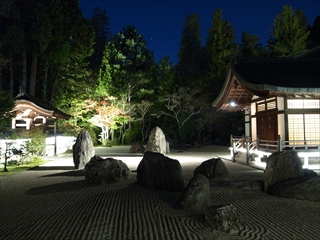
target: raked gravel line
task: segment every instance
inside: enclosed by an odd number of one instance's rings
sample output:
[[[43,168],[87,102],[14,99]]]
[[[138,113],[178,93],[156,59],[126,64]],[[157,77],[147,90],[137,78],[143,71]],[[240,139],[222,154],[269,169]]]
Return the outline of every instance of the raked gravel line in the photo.
[[[132,173],[131,178],[121,183],[93,185],[86,184],[82,171],[76,171],[69,167],[40,167],[35,169],[9,176],[0,179],[1,193],[0,198],[0,239],[5,240],[44,240],[79,239],[136,240],[163,240],[168,239],[181,240],[192,239],[196,240],[225,239],[270,239],[275,240],[297,239],[306,240],[319,239],[320,229],[320,203],[279,198],[271,196],[259,191],[253,191],[213,187],[211,193],[212,203],[232,203],[237,209],[245,228],[235,236],[212,230],[205,222],[203,216],[194,214],[189,214],[171,207],[181,194],[145,188],[136,184],[136,173]],[[190,179],[192,172],[184,172],[186,179]],[[250,171],[244,173],[243,178],[249,178]],[[241,170],[250,168],[240,166]]]

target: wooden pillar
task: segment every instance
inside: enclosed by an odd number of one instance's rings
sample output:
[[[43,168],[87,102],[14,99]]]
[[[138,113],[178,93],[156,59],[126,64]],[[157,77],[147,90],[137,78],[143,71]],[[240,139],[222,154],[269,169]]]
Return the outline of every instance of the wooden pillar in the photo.
[[[235,142],[233,138],[233,136],[231,133],[230,137],[230,141],[232,152],[231,157],[233,162],[235,162],[235,156],[236,158],[235,154],[236,148]]]
[[[58,155],[57,154],[57,119],[54,119],[54,124],[52,125],[48,125],[48,127],[53,127],[54,133],[54,156]]]
[[[232,148],[233,144],[233,135],[231,133],[230,138],[230,145]]]
[[[12,121],[12,129],[16,129],[16,118],[13,118]]]
[[[26,125],[26,129],[29,130],[30,130],[31,124],[31,119],[27,118],[26,120],[25,118]]]
[[[54,123],[54,156],[57,156],[57,132],[56,134],[57,128],[57,121],[55,118]]]
[[[249,164],[249,155],[250,157],[249,148],[249,140],[247,137],[245,140],[246,155],[246,164]]]
[[[282,152],[283,150],[281,139],[281,137],[282,136],[278,135],[277,142],[277,150],[278,152]]]

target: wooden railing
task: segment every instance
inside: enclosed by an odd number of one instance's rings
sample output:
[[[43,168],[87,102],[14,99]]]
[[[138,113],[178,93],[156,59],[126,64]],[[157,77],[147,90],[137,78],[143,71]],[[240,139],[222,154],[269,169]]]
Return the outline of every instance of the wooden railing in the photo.
[[[294,150],[298,152],[320,152],[320,140],[291,140],[289,141],[281,140],[280,136],[278,136],[277,140],[271,141],[273,140],[262,140],[258,137],[256,141],[252,141],[251,137],[247,137],[243,136],[239,137],[234,137],[231,134],[230,141],[232,152],[232,156],[233,162],[239,152],[244,151],[246,152],[246,163],[248,164],[250,159],[253,155],[255,150],[267,152],[280,152],[284,150]]]
[[[232,153],[232,160],[235,161],[235,157],[244,149],[245,149],[246,155],[246,161],[247,165],[249,163],[249,159],[253,156],[253,151],[257,149],[256,141],[251,141],[253,140],[249,137],[241,136],[243,137],[234,137],[231,134],[230,141]]]
[[[319,151],[320,147],[320,140],[307,140],[303,141],[299,140],[294,141],[290,140],[292,141],[281,141],[282,150],[283,149],[287,150],[303,151],[307,150],[308,151]]]

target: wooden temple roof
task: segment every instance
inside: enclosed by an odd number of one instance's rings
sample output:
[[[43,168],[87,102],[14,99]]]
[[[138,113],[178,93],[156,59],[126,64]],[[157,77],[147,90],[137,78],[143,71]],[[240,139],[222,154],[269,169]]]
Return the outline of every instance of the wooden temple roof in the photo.
[[[18,96],[15,100],[15,104],[14,111],[18,111],[18,114],[22,114],[25,117],[34,118],[38,116],[42,116],[51,119],[63,119],[68,120],[71,116],[61,111],[54,107],[48,102],[43,100],[27,94],[22,94],[24,95]]]
[[[228,75],[219,96],[213,103],[213,106],[220,110],[231,112],[244,110],[250,106],[253,96],[257,96],[261,98],[265,98],[277,96],[285,96],[294,98],[298,97],[307,98],[320,98],[320,46],[313,50],[302,55],[292,58],[237,58],[234,62],[230,63]]]

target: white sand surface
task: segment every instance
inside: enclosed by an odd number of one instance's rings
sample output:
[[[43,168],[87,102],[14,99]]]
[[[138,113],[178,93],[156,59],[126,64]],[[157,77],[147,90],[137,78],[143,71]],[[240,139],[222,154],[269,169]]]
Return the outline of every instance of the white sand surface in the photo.
[[[96,155],[109,156],[125,161],[132,171],[131,177],[125,181],[113,184],[103,183],[99,185],[90,185],[85,182],[83,170],[74,170],[71,153],[52,158],[48,163],[33,169],[6,177],[0,179],[0,239],[5,240],[28,239],[32,240],[57,239],[108,239],[112,240],[139,239],[145,240],[154,239],[164,240],[169,239],[185,240],[194,239],[282,239],[318,239],[320,230],[320,203],[286,199],[274,197],[257,190],[245,190],[216,187],[211,187],[211,196],[212,204],[226,203],[235,205],[245,229],[233,235],[214,230],[205,221],[203,215],[186,213],[172,207],[181,194],[142,187],[136,184],[136,175],[135,170],[143,155],[128,155],[124,147],[122,151],[114,148],[104,153],[104,149],[96,149]],[[182,152],[174,151],[167,155],[181,162],[186,183],[192,178],[194,169],[204,160],[224,154],[228,155],[228,150],[221,148],[195,149]],[[226,159],[224,161],[229,172],[229,180],[262,180],[263,171],[238,163],[233,163]]]

